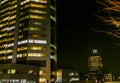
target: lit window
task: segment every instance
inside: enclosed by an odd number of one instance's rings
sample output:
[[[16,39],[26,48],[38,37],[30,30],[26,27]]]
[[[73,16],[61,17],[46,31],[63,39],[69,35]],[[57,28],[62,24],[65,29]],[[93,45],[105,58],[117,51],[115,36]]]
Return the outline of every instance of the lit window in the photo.
[[[12,59],[12,55],[10,56],[8,56],[7,59]]]
[[[68,75],[73,76],[75,74],[72,72]]]
[[[46,48],[41,46],[32,46],[28,48],[31,50],[46,50]]]
[[[33,3],[29,5],[32,7],[43,8],[47,8],[47,6],[46,5],[34,4]]]
[[[37,40],[29,39],[29,43],[35,43],[42,44],[46,44],[48,42],[45,40]]]
[[[17,58],[26,57],[27,55],[27,53],[23,53],[21,54],[17,54]]]
[[[27,40],[21,40],[23,41],[20,41],[19,40],[18,45],[27,43],[29,41]]]
[[[40,57],[43,57],[47,55],[44,53],[28,53],[28,56]]]
[[[20,19],[21,22],[23,20],[29,18],[29,15],[28,15],[26,16],[25,16],[21,18]],[[19,25],[22,26],[22,24]]]
[[[42,25],[42,23],[40,22],[34,22],[34,24],[38,25]]]
[[[48,42],[45,40],[34,40],[34,43],[38,43],[45,44]]]
[[[11,69],[11,74],[15,74],[16,70],[15,69]]]
[[[18,37],[19,39],[23,38],[23,35],[21,35]]]
[[[30,0],[25,0],[21,2],[21,6],[22,5],[26,3],[30,2]]]
[[[39,40],[29,39],[27,40],[23,40],[18,42],[18,45],[22,44],[31,43],[42,44],[46,44],[48,42],[45,40]]]
[[[30,0],[33,1],[43,3],[47,3],[47,0]]]
[[[5,8],[5,9],[0,11],[0,13],[2,13],[9,10],[9,7]]]
[[[8,1],[9,0],[2,0],[0,4],[0,5]]]
[[[14,51],[10,49],[6,51],[8,52],[6,53],[10,53]]]
[[[15,24],[16,21],[12,21],[11,23],[10,21],[10,25]]]
[[[19,50],[17,51],[19,51],[27,50],[27,47],[21,47],[17,49]]]
[[[33,70],[29,70],[28,72],[29,74],[33,73]]]
[[[40,70],[39,73],[41,75],[45,75],[45,71],[44,70]]]
[[[17,2],[17,0],[14,0],[10,3],[13,4]]]
[[[5,54],[6,52],[6,50],[2,50],[1,49],[0,54]]]
[[[29,27],[29,30],[35,30],[36,31],[41,29],[37,27],[36,27]]]
[[[6,58],[6,56],[2,56],[4,57],[0,57],[0,60],[5,60]]]
[[[39,81],[41,83],[45,83],[46,82],[46,78],[40,78]]]
[[[12,43],[8,44],[7,43],[6,47],[10,47],[15,45]]]
[[[43,14],[47,14],[47,12],[45,11],[38,10],[34,9],[36,10],[30,9],[30,12],[38,13]]]
[[[95,49],[94,48],[93,53],[97,53],[97,49]]]
[[[44,16],[40,16],[34,15],[30,15],[30,18],[41,19],[46,19],[46,17]]]
[[[8,69],[7,73],[10,74],[15,74],[16,70],[14,69]]]
[[[0,74],[3,74],[3,72],[4,71],[0,70]]]
[[[16,18],[16,15],[14,15],[10,17],[9,20]]]

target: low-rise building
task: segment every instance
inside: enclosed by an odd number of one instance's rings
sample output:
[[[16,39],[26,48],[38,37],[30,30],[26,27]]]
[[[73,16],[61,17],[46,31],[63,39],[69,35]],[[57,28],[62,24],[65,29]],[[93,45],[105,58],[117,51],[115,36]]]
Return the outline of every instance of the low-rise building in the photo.
[[[73,81],[79,81],[80,80],[80,76],[78,71],[70,69],[58,69],[57,72],[57,78],[56,83],[71,83]]]
[[[23,65],[19,64],[3,64],[1,65],[0,66],[0,83],[39,83],[39,67],[35,66],[27,65],[28,66],[21,64]]]

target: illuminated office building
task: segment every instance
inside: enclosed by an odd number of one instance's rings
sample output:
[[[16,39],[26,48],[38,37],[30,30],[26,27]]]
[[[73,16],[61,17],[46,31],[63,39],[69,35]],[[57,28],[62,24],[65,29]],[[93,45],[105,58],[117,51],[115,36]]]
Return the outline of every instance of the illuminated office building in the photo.
[[[89,70],[89,74],[91,79],[98,79],[98,75],[99,77],[100,79],[100,75],[102,74],[103,63],[102,65],[102,58],[100,54],[98,53],[97,49],[94,49],[92,52],[92,54],[88,59]]]
[[[55,70],[55,67],[53,68],[51,67],[55,66],[56,61],[56,37],[56,0],[0,0],[0,64],[5,64],[9,63],[18,64],[30,65],[39,66],[40,68],[39,74],[40,74],[39,82],[42,83],[43,83],[46,81],[49,83],[50,83],[51,73],[51,71],[53,76],[56,73],[52,71]],[[52,81],[54,80],[52,77]]]

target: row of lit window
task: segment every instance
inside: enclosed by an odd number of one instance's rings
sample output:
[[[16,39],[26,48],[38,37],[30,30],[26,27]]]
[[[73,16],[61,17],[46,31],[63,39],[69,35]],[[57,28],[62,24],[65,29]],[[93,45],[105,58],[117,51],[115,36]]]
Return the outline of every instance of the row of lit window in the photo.
[[[39,81],[39,83],[47,83],[47,82],[46,78],[40,78]]]
[[[2,54],[12,53],[14,51],[11,49],[7,49],[9,50],[2,50],[1,49],[0,54]]]
[[[24,32],[22,31],[28,31],[28,27],[24,27],[26,28],[19,29],[19,33],[23,32],[22,33]]]
[[[41,46],[30,46],[29,49],[32,50],[46,50],[46,48]]]
[[[14,46],[14,44],[12,43],[8,43],[10,44],[4,44],[3,47],[6,48]]]
[[[30,37],[35,37],[33,38],[37,37],[35,38],[42,37],[47,37],[46,34],[31,34]]]
[[[6,73],[9,74],[15,74],[16,70],[14,69],[8,69]],[[3,74],[3,70],[0,70],[0,74]]]
[[[31,57],[45,57],[46,55],[46,53],[28,53],[28,56]]]
[[[47,8],[47,5],[44,5],[31,3],[30,5],[31,7],[42,8]]]
[[[25,19],[29,18],[29,15],[27,15],[25,16],[20,18],[20,22],[21,21]],[[22,24],[19,25],[22,26]]]
[[[1,5],[7,2],[8,1],[10,0],[1,0],[0,5]],[[13,1],[9,2],[9,4],[13,4],[17,2],[17,0],[11,0]]]
[[[0,43],[4,42],[8,42],[14,40],[14,38],[12,37],[10,38],[5,38],[2,40],[0,40]]]
[[[21,5],[25,4],[26,3],[30,2],[30,0],[23,0],[25,1],[21,1]]]
[[[21,21],[28,18],[39,19],[46,19],[46,16],[42,16],[34,15],[27,15],[25,16],[21,18],[20,17],[20,21]],[[20,24],[21,27],[23,24]]]
[[[33,10],[34,9],[30,9],[30,12],[38,13],[43,14],[47,14],[47,11],[43,11],[35,9]]]
[[[14,20],[9,23],[11,25],[16,23],[16,21]]]
[[[28,53],[28,56],[31,57],[45,57],[46,55],[46,53]],[[2,56],[1,55],[0,60],[11,59],[12,59],[13,56],[11,55],[7,56]],[[24,54],[17,54],[17,58],[26,57],[27,55],[27,53],[22,53]]]
[[[12,15],[14,16],[10,16],[8,20],[11,20],[16,18],[16,15]],[[14,12],[16,12],[15,10]]]
[[[12,27],[8,27],[1,29],[1,32],[7,31],[11,31],[11,30],[15,29],[15,26],[10,26]],[[2,35],[5,36],[2,34],[0,34],[0,37],[2,37]],[[10,37],[11,33],[8,34]],[[14,33],[12,33],[12,34],[13,34]]]
[[[4,26],[6,26],[10,24],[7,22],[3,22],[5,23],[0,24],[0,28]]]
[[[47,0],[30,0],[33,1],[43,3],[47,3]]]
[[[25,5],[21,7],[21,11],[22,10],[26,8],[30,7],[29,3],[28,5]]]
[[[5,26],[11,25],[16,23],[16,21],[14,20],[10,22],[5,22],[0,25],[0,29],[1,28]]]
[[[30,15],[30,18],[41,19],[46,19],[46,16],[42,16],[34,15]]]
[[[5,8],[0,11],[0,13],[2,13],[9,10],[9,7]]]
[[[45,40],[40,40],[30,39],[26,39],[28,40],[23,40],[18,42],[18,45],[29,43],[33,43],[40,44],[46,44],[48,42]]]
[[[18,0],[12,0],[11,3],[12,4],[17,3]]]
[[[10,14],[10,12],[6,12],[2,14],[1,13],[1,17],[9,16]]]
[[[38,25],[43,25],[43,23],[39,22],[33,22],[33,24]]]
[[[69,76],[79,76],[79,73],[75,72],[71,72],[70,71]]]
[[[9,19],[9,17],[5,17],[7,18],[2,18],[4,19],[0,21],[1,23],[1,21],[5,21]]]
[[[34,40],[30,39],[28,40],[23,40],[18,42],[18,45],[22,44],[31,43],[42,44],[46,44],[48,42],[45,40]],[[0,47],[1,48],[6,48],[14,46],[14,44],[12,43],[8,44],[5,44]],[[14,40],[14,38],[8,38],[10,39],[4,38],[6,39],[0,40],[0,43]],[[45,51],[45,48],[38,47],[40,48],[37,49],[41,50],[39,49],[44,49]]]
[[[13,35],[15,33],[13,32],[9,32],[11,33],[6,33],[0,34],[0,38],[4,37],[8,36],[6,37]],[[4,31],[6,31],[6,29],[2,29],[1,32]]]
[[[17,7],[17,4],[14,5],[9,7],[11,10]]]
[[[27,50],[28,49],[28,50],[46,50],[46,48],[42,46],[30,46],[27,48],[27,47],[20,47],[20,48],[18,48],[18,51]],[[8,48],[8,47],[11,47],[15,45],[13,43],[10,43],[10,44],[5,44],[1,46],[0,48]],[[3,51],[0,52],[0,54],[5,52]],[[10,52],[9,50],[6,51]],[[11,51],[11,52],[13,52]],[[29,48],[29,49],[28,48]]]
[[[3,69],[3,70],[0,70],[0,74],[15,74],[17,70],[16,69]],[[22,71],[21,73],[28,73],[30,74],[34,72],[34,70],[30,69],[27,72]],[[19,71],[21,71],[19,70]],[[20,73],[20,72],[19,73]]]
[[[40,31],[41,29],[42,28],[36,27],[29,27],[29,30]]]
[[[2,18],[2,20],[0,22],[1,22],[14,19],[16,18],[16,15],[12,15],[14,16],[8,16],[4,18]],[[15,10],[14,13],[16,12]]]
[[[28,50],[26,49],[31,50],[46,50],[46,48],[41,46],[30,46],[28,47],[22,47],[18,48],[18,51]]]
[[[5,13],[0,15],[2,16],[0,17],[3,17],[11,14],[11,15],[17,12],[16,11],[16,10],[11,11],[9,12],[5,12],[6,11],[7,11],[11,8],[12,10],[13,6],[12,8],[10,7],[6,8],[0,11],[0,13],[4,13],[3,12]],[[18,5],[15,5],[14,8],[17,6]]]
[[[0,3],[0,5],[3,4],[9,0],[2,0]]]
[[[4,37],[8,35],[8,33],[3,33],[5,34],[0,34],[0,37]],[[4,41],[4,40],[3,39],[3,41]]]
[[[21,2],[21,6],[22,5],[31,1],[43,3],[47,3],[47,0],[25,0]]]
[[[20,47],[16,50],[19,51],[27,50],[27,47]]]
[[[36,4],[30,3],[32,4],[28,4],[21,7],[21,11],[22,10],[26,8],[30,7],[43,8],[47,8],[47,6],[45,5]]]
[[[20,18],[20,22],[21,21],[25,19],[28,19],[29,17],[39,19],[46,19],[46,17],[45,16],[41,16],[31,15],[27,15],[25,16]],[[36,23],[34,24],[41,25],[41,23],[39,22],[34,22]],[[21,27],[23,24],[20,24]]]

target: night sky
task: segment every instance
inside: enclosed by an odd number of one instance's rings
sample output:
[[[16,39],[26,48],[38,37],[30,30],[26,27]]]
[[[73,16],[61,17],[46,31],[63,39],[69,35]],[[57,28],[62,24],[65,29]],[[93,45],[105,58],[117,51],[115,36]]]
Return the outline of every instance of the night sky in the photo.
[[[96,5],[94,0],[57,0],[57,35],[58,53],[58,67],[69,68],[73,68],[77,69],[81,72],[88,72],[88,58],[90,55],[91,50],[95,48],[99,50],[102,56],[103,60],[103,64],[105,72],[109,72],[118,73],[120,72],[120,47],[116,45],[115,46],[115,42],[106,36],[96,32],[92,30],[92,29],[96,23],[95,15],[96,9]]]

